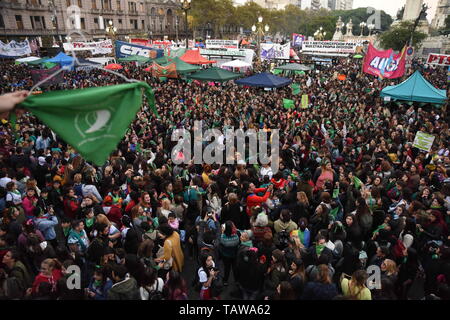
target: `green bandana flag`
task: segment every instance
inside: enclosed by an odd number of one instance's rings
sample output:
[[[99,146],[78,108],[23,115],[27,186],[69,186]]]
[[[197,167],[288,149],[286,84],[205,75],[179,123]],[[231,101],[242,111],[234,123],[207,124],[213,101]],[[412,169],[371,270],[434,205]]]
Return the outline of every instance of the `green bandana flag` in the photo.
[[[275,69],[271,72],[275,75],[277,75],[282,73],[283,71],[279,69]]]
[[[356,176],[353,177],[354,184],[357,189],[360,189],[362,184],[362,181]]]
[[[309,100],[309,99],[308,95],[304,95],[306,94],[302,95],[301,104],[301,108],[304,109],[308,108]]]
[[[292,91],[293,96],[294,95],[296,95],[300,94],[301,90],[300,89],[300,85],[296,83],[292,83],[291,87]]]
[[[286,109],[290,109],[295,107],[294,105],[294,101],[289,99],[283,99],[284,108]]]
[[[157,114],[153,91],[147,83],[141,82],[136,82],[112,86],[98,87],[83,89],[55,91],[29,97],[20,105],[26,108],[63,139],[77,150],[82,156],[100,166],[104,164],[110,154],[125,135],[128,128],[142,105],[142,90],[143,88],[149,105],[153,112]]]

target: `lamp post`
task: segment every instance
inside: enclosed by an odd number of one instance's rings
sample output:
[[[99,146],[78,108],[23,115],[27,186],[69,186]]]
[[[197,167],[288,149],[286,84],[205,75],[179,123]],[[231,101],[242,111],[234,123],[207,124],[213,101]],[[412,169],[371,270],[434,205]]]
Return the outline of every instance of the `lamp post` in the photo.
[[[176,34],[176,39],[177,47],[179,42],[178,35],[178,16],[177,14],[175,18]]]
[[[258,24],[252,26],[252,32],[255,33],[256,33],[257,41],[257,52],[258,50],[257,57],[257,63],[260,64],[261,62],[261,56],[260,58],[261,52],[261,38],[265,35],[264,31],[267,33],[269,31],[269,27],[266,23],[263,30],[263,23],[262,25],[263,19],[262,15],[261,17],[260,15],[258,18]]]
[[[56,36],[58,40],[58,45],[61,49],[62,43],[62,38],[60,34],[59,33],[59,24],[57,16],[57,11],[56,6],[54,2],[54,0],[49,0],[49,7],[52,12],[51,20],[55,23],[56,31]]]
[[[374,24],[370,24],[368,25],[369,33],[369,37],[371,35],[373,30],[375,29],[375,25]]]
[[[185,26],[186,44],[186,50],[187,50],[189,46],[188,31],[188,12],[191,8],[191,1],[193,0],[182,0],[182,7],[181,7],[184,12],[185,20]]]
[[[116,56],[115,49],[115,37],[117,32],[117,28],[113,26],[113,21],[111,20],[109,20],[108,25],[106,28],[106,31],[110,38],[111,38],[112,44],[112,54],[114,58]]]
[[[314,33],[314,37],[316,38],[320,41],[324,39],[327,33],[323,31],[323,27],[322,26]]]
[[[361,37],[363,36],[364,28],[368,25],[364,22],[361,22],[359,25],[361,29],[361,33],[360,35]]]

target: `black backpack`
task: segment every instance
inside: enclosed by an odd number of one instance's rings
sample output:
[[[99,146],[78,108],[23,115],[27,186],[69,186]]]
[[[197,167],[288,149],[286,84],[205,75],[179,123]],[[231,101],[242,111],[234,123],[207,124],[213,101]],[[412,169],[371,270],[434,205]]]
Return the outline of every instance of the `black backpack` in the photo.
[[[159,287],[159,282],[157,278],[156,283],[156,289],[151,291],[148,291],[148,290],[144,288],[144,290],[146,290],[149,296],[148,300],[164,300],[164,297],[162,293],[158,291]]]
[[[278,247],[281,250],[286,249],[284,248],[288,247],[289,241],[290,236],[286,229],[285,229],[277,233]]]

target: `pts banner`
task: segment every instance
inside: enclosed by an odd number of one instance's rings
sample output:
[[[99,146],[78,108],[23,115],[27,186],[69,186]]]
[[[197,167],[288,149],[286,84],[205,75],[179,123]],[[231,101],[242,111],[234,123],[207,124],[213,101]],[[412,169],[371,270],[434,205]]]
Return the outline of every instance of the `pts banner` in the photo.
[[[163,49],[155,49],[131,43],[120,41],[116,41],[115,45],[116,47],[116,58],[123,58],[134,55],[138,55],[154,59],[161,57],[165,54]]]
[[[405,72],[406,54],[405,55],[406,47],[399,54],[394,54],[392,49],[384,51],[380,51],[376,49],[370,43],[368,50],[364,60],[363,71],[366,73],[383,78],[387,78],[391,79],[398,78],[403,76]]]

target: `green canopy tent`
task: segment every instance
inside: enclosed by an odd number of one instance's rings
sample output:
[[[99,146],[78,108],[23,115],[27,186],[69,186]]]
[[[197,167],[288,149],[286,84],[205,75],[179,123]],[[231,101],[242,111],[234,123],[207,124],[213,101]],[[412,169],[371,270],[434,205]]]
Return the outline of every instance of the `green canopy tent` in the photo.
[[[177,57],[176,57],[172,59],[167,63],[164,64],[160,64],[165,67],[166,67],[174,62],[176,66],[176,70],[178,74],[186,74],[188,73],[197,71],[201,69],[201,67],[199,66],[190,64],[185,62],[179,58]]]
[[[277,69],[289,71],[309,71],[313,69],[313,68],[310,67],[302,64],[294,63],[289,63],[275,68]]]
[[[36,66],[38,66],[43,63],[50,58],[48,57],[44,57],[38,60],[30,61],[26,62],[26,64]]]
[[[151,61],[156,63],[160,65],[168,64],[172,62],[173,59],[171,57],[167,56],[162,56],[164,57],[160,57],[152,60]]]
[[[404,101],[426,103],[436,104],[440,105],[445,103],[447,99],[446,90],[437,89],[423,77],[419,71],[416,71],[413,75],[403,82],[397,85],[385,87],[379,95],[384,98],[389,98],[395,101],[397,100]]]
[[[119,62],[132,62],[145,63],[151,61],[151,59],[150,58],[138,55],[132,55],[127,57],[121,58],[118,59]]]
[[[235,79],[241,77],[241,74],[236,73],[216,67],[213,67],[208,69],[202,70],[188,76],[188,78],[189,78],[202,81],[208,81],[223,82]]]

